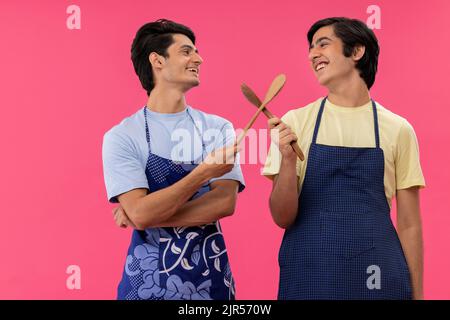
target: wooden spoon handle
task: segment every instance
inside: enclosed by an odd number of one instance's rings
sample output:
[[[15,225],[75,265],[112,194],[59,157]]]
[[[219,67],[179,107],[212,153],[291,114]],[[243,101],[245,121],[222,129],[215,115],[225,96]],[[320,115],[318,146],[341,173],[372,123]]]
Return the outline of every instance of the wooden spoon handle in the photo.
[[[241,90],[246,98],[254,105],[259,108],[260,108],[261,104],[261,101],[257,96],[246,84],[242,84],[241,86]],[[291,145],[293,149],[296,153],[298,157],[303,162],[305,158],[303,153],[300,147],[296,141],[292,141]],[[265,106],[262,111],[268,119],[274,118],[275,117]]]
[[[303,153],[300,147],[297,142],[298,141],[292,141],[290,144],[293,149],[301,161],[304,161],[305,158]],[[267,118],[271,119],[275,117],[270,111],[265,108],[263,111],[266,116]],[[265,109],[266,112],[264,112]]]
[[[286,79],[286,77],[284,74],[280,74],[273,80],[266,94],[265,98],[263,102],[259,107],[257,111],[253,116],[247,125],[244,129],[243,133],[240,136],[237,141],[237,145],[239,145],[245,136],[250,127],[253,125],[256,120],[258,116],[269,102],[278,94],[283,87],[285,83]]]
[[[305,158],[303,153],[300,147],[297,142],[298,141],[292,141],[291,144],[291,146],[297,155],[300,160],[303,161],[304,161]]]
[[[263,103],[256,112],[248,123],[241,134],[237,140],[237,145],[239,145],[246,135],[247,132],[254,123],[256,120],[258,116],[265,107],[265,103]]]
[[[273,114],[265,107],[262,111],[267,118],[270,119],[275,118],[275,115]]]

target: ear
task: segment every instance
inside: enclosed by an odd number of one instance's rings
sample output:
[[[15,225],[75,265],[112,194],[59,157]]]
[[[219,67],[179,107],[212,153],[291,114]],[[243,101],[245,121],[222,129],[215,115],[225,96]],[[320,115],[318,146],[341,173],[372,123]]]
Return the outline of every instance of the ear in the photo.
[[[365,46],[361,45],[356,45],[355,47],[352,55],[352,59],[356,62],[358,61],[364,56],[365,52]]]
[[[156,69],[161,69],[165,61],[164,57],[160,55],[155,52],[152,52],[149,56],[149,61],[152,67]]]

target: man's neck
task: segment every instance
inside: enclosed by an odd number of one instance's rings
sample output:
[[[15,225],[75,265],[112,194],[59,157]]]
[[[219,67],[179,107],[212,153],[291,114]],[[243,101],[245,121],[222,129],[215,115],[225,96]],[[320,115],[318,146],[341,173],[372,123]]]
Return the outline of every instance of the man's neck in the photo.
[[[162,113],[175,113],[183,111],[186,107],[186,103],[184,93],[177,89],[171,88],[163,88],[155,87],[151,92],[146,105],[150,109],[155,112]]]
[[[370,94],[368,89],[364,81],[360,77],[358,73],[356,76],[354,75],[347,81],[342,81],[338,84],[327,88],[329,89],[328,100],[332,103],[339,106],[348,107],[356,107],[364,105],[370,101]]]

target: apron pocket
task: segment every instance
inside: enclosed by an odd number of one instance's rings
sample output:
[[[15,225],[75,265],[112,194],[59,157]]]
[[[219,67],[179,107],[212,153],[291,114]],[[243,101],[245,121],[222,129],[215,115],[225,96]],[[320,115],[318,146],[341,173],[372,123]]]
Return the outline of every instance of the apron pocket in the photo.
[[[362,253],[374,248],[373,233],[373,224],[374,220],[373,213],[368,212],[354,213],[331,211],[320,211],[321,231],[321,246],[323,251],[328,253],[342,256],[348,259],[352,259]]]

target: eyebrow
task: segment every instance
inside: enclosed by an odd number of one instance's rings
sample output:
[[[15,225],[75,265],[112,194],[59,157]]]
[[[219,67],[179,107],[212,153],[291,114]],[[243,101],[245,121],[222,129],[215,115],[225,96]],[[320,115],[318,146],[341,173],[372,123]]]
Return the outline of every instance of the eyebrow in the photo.
[[[199,53],[198,49],[194,48],[193,46],[187,45],[182,45],[180,48],[180,50],[186,49],[193,50],[197,53]]]
[[[322,37],[318,39],[317,39],[315,43],[316,46],[320,41],[325,40],[331,41],[333,40],[327,37]],[[309,49],[312,49],[313,48],[313,44],[311,42]]]

